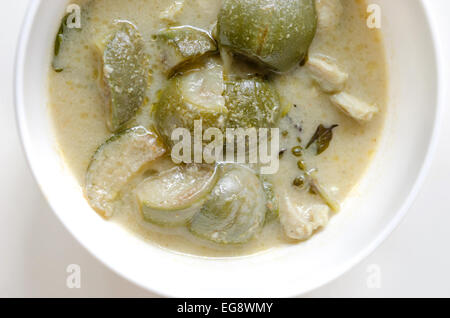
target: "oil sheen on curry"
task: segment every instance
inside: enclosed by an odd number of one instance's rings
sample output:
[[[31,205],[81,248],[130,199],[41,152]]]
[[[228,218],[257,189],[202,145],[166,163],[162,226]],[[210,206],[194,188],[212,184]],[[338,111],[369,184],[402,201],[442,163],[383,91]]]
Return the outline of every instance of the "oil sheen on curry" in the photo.
[[[387,111],[387,73],[381,32],[367,26],[367,4],[361,0],[77,0],[66,15],[62,14],[52,53],[49,74],[49,105],[58,144],[65,161],[79,183],[91,208],[108,222],[117,222],[149,243],[181,253],[217,257],[247,255],[283,245],[300,244],[326,228],[329,219],[345,212],[343,202],[364,174],[377,148]],[[229,161],[214,157],[190,162],[175,160],[173,153],[178,144],[173,136],[180,130],[205,137],[211,131],[225,134],[230,129],[259,131],[269,129],[268,143],[276,142],[279,167],[274,173],[263,174],[261,163]],[[201,146],[215,145],[215,151],[237,144],[210,137],[210,144],[202,140]],[[184,157],[195,154],[194,146],[179,153]],[[244,139],[246,155],[250,155],[248,139]]]

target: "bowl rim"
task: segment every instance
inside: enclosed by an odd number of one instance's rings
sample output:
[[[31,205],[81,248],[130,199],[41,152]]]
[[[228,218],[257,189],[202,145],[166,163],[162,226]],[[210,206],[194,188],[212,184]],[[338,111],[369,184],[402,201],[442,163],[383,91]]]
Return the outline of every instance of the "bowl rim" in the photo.
[[[291,296],[300,296],[311,292],[332,282],[349,271],[359,263],[373,253],[378,246],[385,241],[400,224],[411,207],[420,191],[429,172],[437,149],[442,123],[442,115],[444,111],[444,95],[445,80],[442,68],[443,60],[441,44],[438,40],[437,23],[432,17],[431,9],[425,0],[419,0],[418,2],[425,15],[427,24],[423,27],[428,29],[431,36],[431,41],[433,45],[430,49],[433,53],[436,63],[433,67],[436,67],[436,85],[435,89],[436,103],[434,123],[428,147],[418,175],[415,180],[411,190],[401,207],[393,216],[388,225],[378,233],[367,246],[350,258],[340,267],[326,275],[324,279],[299,293]],[[74,238],[84,248],[97,260],[115,273],[143,289],[161,296],[171,297],[172,296],[154,287],[145,285],[117,268],[109,262],[101,258],[88,246],[84,244],[56,210],[44,187],[37,176],[31,155],[29,151],[30,137],[27,127],[25,116],[25,106],[22,94],[24,90],[23,85],[23,78],[28,41],[38,9],[41,4],[42,0],[30,2],[23,20],[17,44],[14,66],[13,91],[15,113],[17,128],[21,141],[21,146],[25,155],[27,164],[30,169],[35,181],[55,215]]]

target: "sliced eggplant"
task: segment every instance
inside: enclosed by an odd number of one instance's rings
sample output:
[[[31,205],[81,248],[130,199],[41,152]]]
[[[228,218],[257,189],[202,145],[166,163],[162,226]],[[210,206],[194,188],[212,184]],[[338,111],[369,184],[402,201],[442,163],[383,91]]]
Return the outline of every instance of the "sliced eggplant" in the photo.
[[[226,106],[229,112],[227,123],[227,128],[271,128],[276,126],[279,122],[281,110],[279,96],[275,88],[268,82],[259,77],[254,77],[247,79],[230,79],[226,81],[226,89],[225,94]]]
[[[148,57],[145,51],[143,39],[135,26],[129,22],[121,21],[116,23],[116,30],[108,38],[105,42],[98,44],[99,48],[102,53],[102,74],[103,72],[102,86],[107,106],[107,124],[111,131],[116,131],[119,129],[134,116],[136,112],[144,102],[149,80],[149,62]]]
[[[223,129],[228,112],[225,106],[225,101],[223,94],[225,86],[223,80],[223,74],[222,67],[214,62],[210,62],[204,67],[181,74],[171,79],[168,85],[163,91],[160,99],[155,108],[155,119],[159,133],[163,136],[167,144],[174,145],[171,137],[174,130],[178,128],[187,128],[193,136],[194,129],[194,121],[198,120],[202,120],[203,131],[209,128],[216,128]]]
[[[168,75],[171,76],[182,66],[189,62],[193,62],[197,59],[207,54],[213,53],[217,51],[217,46],[215,41],[209,33],[203,30],[189,26],[182,26],[178,27],[172,27],[161,31],[154,37],[158,42],[162,51],[163,61],[162,61]]]
[[[235,52],[264,65],[276,71],[287,71],[302,61],[306,56],[311,43],[316,33],[317,19],[314,0],[224,0],[218,19],[218,40],[221,46],[230,48]]]
[[[213,166],[201,165],[191,165],[187,166],[177,166],[169,170],[148,178],[139,185],[136,192],[140,210],[145,220],[157,225],[171,227],[185,225],[192,217],[195,213],[199,212],[209,193],[215,184],[216,178],[216,170]]]
[[[234,165],[232,166],[226,166],[222,176],[218,181],[200,212],[193,217],[188,226],[190,231],[195,235],[201,238],[220,244],[238,244],[247,242],[257,234],[264,225],[266,210],[264,189],[260,180],[253,171],[245,167]]]
[[[95,153],[88,168],[86,178],[86,195],[91,206],[95,210],[104,217],[111,217],[113,213],[113,203],[120,195],[121,191],[131,178],[144,169],[146,165],[153,162],[165,154],[166,150],[157,135],[141,127],[137,127],[123,132],[116,135],[104,143]]]

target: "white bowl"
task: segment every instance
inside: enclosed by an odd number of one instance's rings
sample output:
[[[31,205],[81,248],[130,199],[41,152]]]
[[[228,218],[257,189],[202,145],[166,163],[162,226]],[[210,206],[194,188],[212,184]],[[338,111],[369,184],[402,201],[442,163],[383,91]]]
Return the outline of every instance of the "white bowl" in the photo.
[[[18,122],[26,154],[37,181],[56,214],[75,237],[94,255],[112,269],[133,282],[161,295],[185,297],[278,297],[299,295],[318,287],[336,278],[360,261],[377,247],[399,223],[411,204],[428,169],[436,140],[438,121],[441,110],[441,81],[438,57],[432,24],[425,5],[419,0],[377,0],[382,8],[383,24],[390,75],[390,104],[386,128],[378,154],[360,185],[346,202],[342,213],[334,217],[327,228],[305,243],[276,249],[254,256],[225,259],[211,259],[177,254],[145,243],[114,223],[106,222],[94,213],[83,198],[81,189],[58,153],[47,108],[47,93],[46,80],[54,38],[66,1],[35,0],[31,2],[20,40],[16,64],[15,92]]]

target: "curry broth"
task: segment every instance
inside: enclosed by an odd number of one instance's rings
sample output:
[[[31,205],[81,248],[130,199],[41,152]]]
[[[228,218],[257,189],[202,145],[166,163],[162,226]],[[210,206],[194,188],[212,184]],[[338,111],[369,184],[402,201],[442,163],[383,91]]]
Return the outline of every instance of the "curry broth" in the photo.
[[[288,149],[281,159],[279,172],[271,178],[277,194],[302,197],[292,185],[292,181],[298,173],[297,158],[290,153],[290,149],[297,144],[300,136],[304,145],[314,133],[319,123],[328,126],[339,124],[328,150],[318,157],[312,152],[305,152],[304,156],[306,164],[317,169],[317,177],[338,201],[342,202],[364,173],[376,151],[385,119],[387,99],[387,74],[383,43],[380,32],[366,26],[366,3],[362,1],[343,0],[344,10],[341,22],[333,31],[317,33],[310,50],[310,54],[323,54],[332,57],[349,75],[346,91],[366,101],[376,104],[380,111],[370,122],[361,124],[345,115],[332,105],[328,97],[313,80],[305,68],[298,68],[286,74],[274,76],[274,80],[283,104],[290,108],[288,116],[281,121],[280,130],[287,133],[280,137],[281,147]],[[61,62],[64,66],[64,72],[49,71],[49,105],[58,144],[66,162],[81,185],[84,186],[86,170],[96,149],[112,135],[105,125],[104,99],[98,88],[99,75],[98,64],[94,43],[110,31],[111,22],[118,19],[130,21],[137,26],[144,40],[152,69],[151,85],[147,92],[148,103],[139,111],[133,124],[152,125],[152,120],[149,115],[152,105],[164,83],[158,49],[151,35],[168,25],[159,15],[175,1],[159,0],[93,0],[87,1],[73,1],[83,7],[83,24],[81,30],[72,32],[61,51]],[[145,222],[139,214],[132,187],[142,179],[138,178],[130,184],[117,204],[116,212],[112,220],[121,224],[144,239],[170,250],[204,256],[233,256],[250,254],[283,244],[290,244],[294,242],[285,236],[278,221],[267,224],[259,235],[248,243],[241,245],[222,246],[195,238],[185,227],[164,229]],[[221,0],[187,0],[177,19],[177,25],[189,25],[212,31],[221,5]],[[156,169],[163,170],[166,165],[163,160]]]

